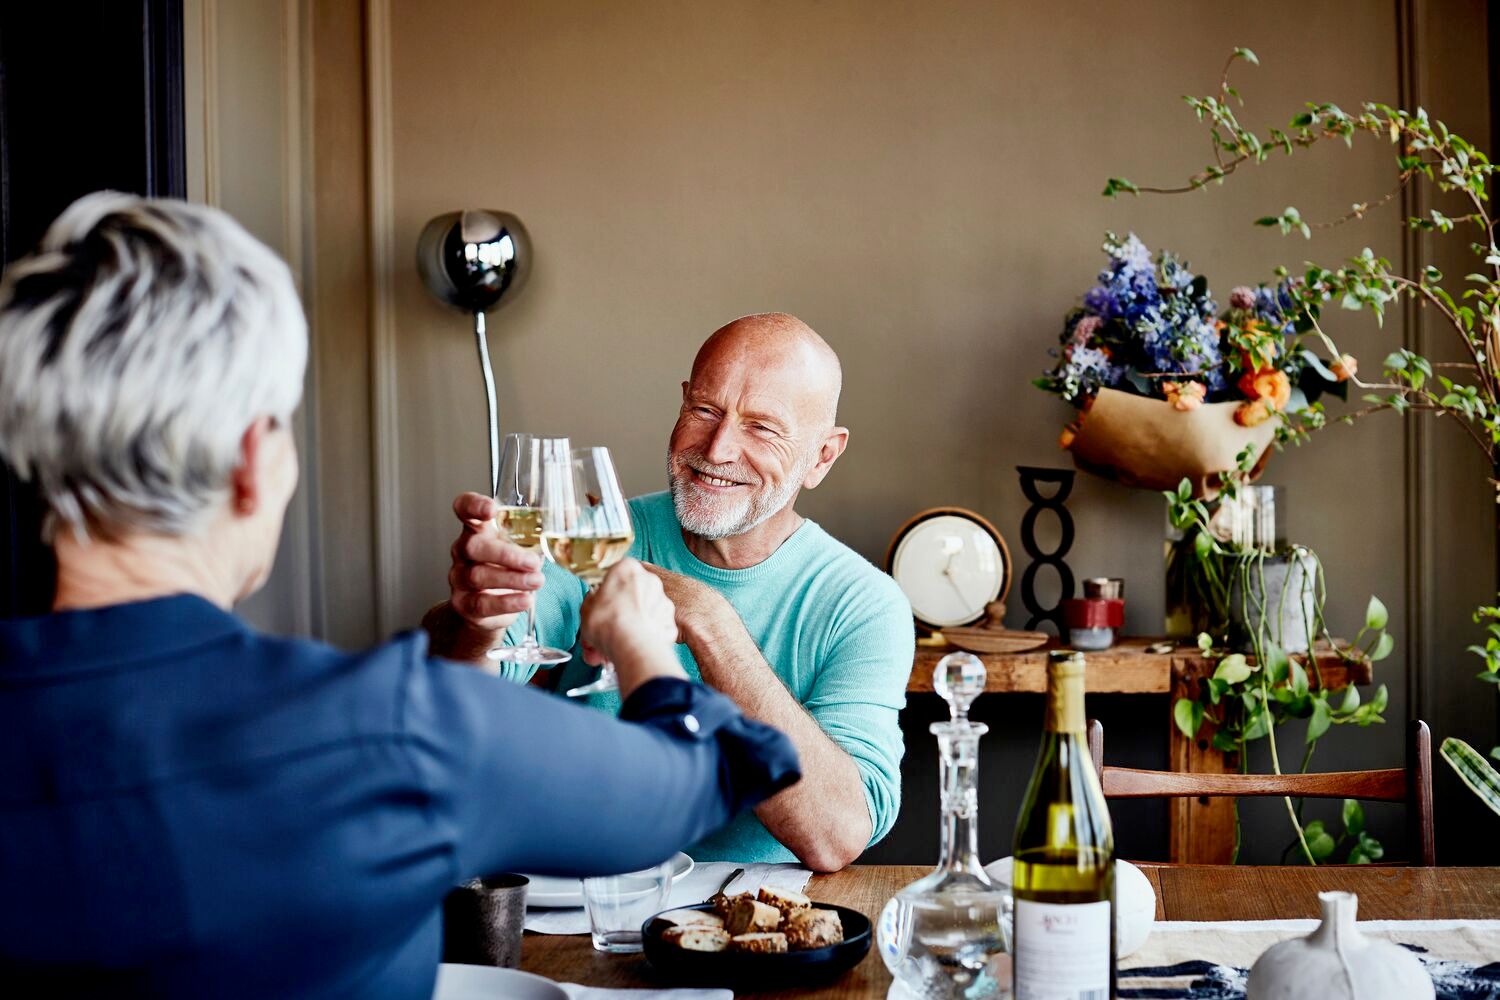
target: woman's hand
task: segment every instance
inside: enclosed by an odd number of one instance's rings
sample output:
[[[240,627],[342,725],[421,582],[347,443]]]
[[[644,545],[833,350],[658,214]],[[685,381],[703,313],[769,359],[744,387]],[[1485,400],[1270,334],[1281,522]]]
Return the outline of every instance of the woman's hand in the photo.
[[[584,657],[590,663],[613,662],[617,671],[622,701],[640,684],[658,677],[686,678],[674,652],[677,633],[675,608],[665,594],[661,581],[634,559],[625,559],[610,570],[605,579],[588,593],[582,605],[580,634],[584,642]]]

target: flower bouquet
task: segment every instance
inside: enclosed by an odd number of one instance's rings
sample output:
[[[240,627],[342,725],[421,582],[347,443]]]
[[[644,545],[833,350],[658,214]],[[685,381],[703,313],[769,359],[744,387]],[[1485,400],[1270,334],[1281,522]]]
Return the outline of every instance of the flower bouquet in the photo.
[[[1227,311],[1220,317],[1204,277],[1193,274],[1184,261],[1165,251],[1155,256],[1133,233],[1123,240],[1110,233],[1102,246],[1110,261],[1082,302],[1066,316],[1056,365],[1034,383],[1079,407],[1079,416],[1063,430],[1061,445],[1070,450],[1078,467],[1128,485],[1160,490],[1173,489],[1186,477],[1199,497],[1216,494],[1223,474],[1236,468],[1239,454],[1251,448],[1257,474],[1272,443],[1299,437],[1324,422],[1320,397],[1327,391],[1342,397],[1355,362],[1349,357],[1329,366],[1302,345],[1292,284],[1285,281],[1272,288],[1234,288]]]

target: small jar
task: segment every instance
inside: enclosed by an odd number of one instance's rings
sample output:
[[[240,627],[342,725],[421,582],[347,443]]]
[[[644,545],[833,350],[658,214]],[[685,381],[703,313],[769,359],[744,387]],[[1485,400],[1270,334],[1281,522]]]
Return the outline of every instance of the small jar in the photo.
[[[1077,627],[1069,629],[1069,644],[1073,649],[1088,652],[1107,650],[1114,644],[1114,629],[1107,627]]]
[[[1081,651],[1100,651],[1110,648],[1114,644],[1116,632],[1123,624],[1123,599],[1081,598],[1062,601],[1062,608],[1071,646]]]

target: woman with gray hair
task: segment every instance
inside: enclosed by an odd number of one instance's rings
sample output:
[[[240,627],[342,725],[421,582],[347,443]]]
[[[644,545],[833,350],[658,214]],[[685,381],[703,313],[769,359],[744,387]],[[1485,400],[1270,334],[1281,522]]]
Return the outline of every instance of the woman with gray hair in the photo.
[[[103,192],[78,200],[52,225],[37,252],[9,267],[0,286],[0,456],[41,493],[59,573],[52,614],[0,624],[0,983],[32,982],[52,995],[80,992],[162,996],[430,996],[440,952],[442,896],[457,882],[506,869],[582,875],[651,865],[798,778],[796,755],[781,733],[744,718],[728,699],[686,681],[673,652],[674,612],[657,579],[632,562],[620,565],[582,608],[583,636],[618,668],[625,703],[619,721],[431,656],[421,632],[360,654],[254,632],[230,610],[266,580],[298,469],[289,420],[300,399],[308,335],[289,272],[274,254],[224,214],[203,206]],[[509,546],[496,604],[518,612],[541,581],[536,556]]]

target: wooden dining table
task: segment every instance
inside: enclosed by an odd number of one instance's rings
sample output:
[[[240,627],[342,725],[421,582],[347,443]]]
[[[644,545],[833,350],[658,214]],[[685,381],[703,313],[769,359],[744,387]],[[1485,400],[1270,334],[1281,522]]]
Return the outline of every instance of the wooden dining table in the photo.
[[[1157,895],[1157,920],[1208,921],[1314,918],[1319,915],[1318,891],[1343,890],[1358,894],[1360,920],[1500,919],[1500,868],[1288,867],[1175,866],[1140,864]],[[593,950],[588,935],[548,936],[527,933],[523,943],[521,968],[556,981],[611,988],[644,988],[666,986],[641,955],[607,955]],[[813,876],[805,891],[815,901],[851,907],[875,919],[895,892],[932,870],[921,866],[855,866],[830,874]],[[884,998],[892,979],[873,946],[866,957],[840,979],[812,987],[755,994],[768,997]]]

